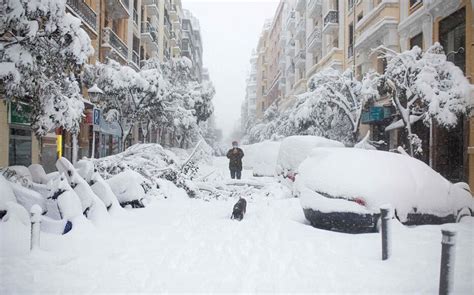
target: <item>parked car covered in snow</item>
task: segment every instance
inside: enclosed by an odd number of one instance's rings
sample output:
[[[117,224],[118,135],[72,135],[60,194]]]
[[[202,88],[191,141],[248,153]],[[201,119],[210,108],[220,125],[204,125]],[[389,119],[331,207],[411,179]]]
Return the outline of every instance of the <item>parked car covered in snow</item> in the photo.
[[[344,144],[340,142],[317,136],[291,136],[284,139],[281,143],[278,154],[275,173],[283,182],[290,183],[294,182],[298,171],[298,167],[302,161],[306,159],[314,148],[325,147],[344,147]]]
[[[300,200],[306,219],[314,226],[320,228],[346,232],[372,232],[377,230],[380,217],[380,207],[389,203],[394,210],[395,216],[402,223],[406,225],[439,224],[459,221],[464,216],[473,214],[474,206],[474,199],[465,186],[451,183],[424,163],[414,158],[404,155],[389,152],[343,148],[324,148],[313,150],[312,155],[301,163],[295,185],[296,193]]]
[[[243,162],[244,169],[253,169],[253,176],[261,177],[264,176],[272,177],[274,176],[278,153],[280,148],[280,142],[272,141],[264,141],[258,143],[247,145],[242,146],[245,156]]]

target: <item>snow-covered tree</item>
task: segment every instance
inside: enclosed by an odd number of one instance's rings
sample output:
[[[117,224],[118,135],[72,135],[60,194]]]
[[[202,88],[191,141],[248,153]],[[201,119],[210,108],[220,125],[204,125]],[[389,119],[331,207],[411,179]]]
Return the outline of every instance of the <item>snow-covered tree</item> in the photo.
[[[300,135],[305,133],[323,136],[328,138],[350,143],[355,143],[358,138],[358,132],[363,108],[368,101],[377,97],[376,85],[372,83],[373,79],[368,79],[375,73],[369,73],[362,82],[358,81],[351,70],[347,70],[341,74],[340,72],[331,68],[327,68],[319,72],[312,77],[308,84],[309,91],[299,96],[293,112],[290,117],[294,124],[298,128]]]
[[[376,49],[383,52],[388,61],[387,67],[382,79],[383,83],[389,90],[389,94],[393,104],[397,108],[407,132],[409,151],[412,156],[422,152],[420,138],[412,132],[411,126],[418,117],[428,126],[434,121],[439,125],[446,128],[455,126],[458,120],[458,116],[466,111],[469,88],[469,83],[460,69],[448,60],[440,43],[436,43],[424,52],[418,47],[399,53],[383,47]]]
[[[80,27],[81,21],[77,18],[66,12],[66,0],[5,0],[0,3],[0,81],[4,97],[9,101],[24,102],[32,106],[32,127],[40,136],[57,127],[62,127],[74,133],[78,131],[79,123],[83,110],[82,96],[76,76],[87,59],[93,52],[90,40],[86,32]]]
[[[86,66],[84,76],[84,80],[88,85],[97,84],[105,93],[98,104],[104,109],[106,121],[115,121],[120,125],[122,133],[122,148],[124,144],[133,127],[139,124],[146,126],[152,121],[157,114],[163,114],[163,99],[167,91],[167,82],[164,80],[159,67],[150,67],[138,72],[127,66],[122,65],[112,59],[105,64],[98,63],[95,65]]]

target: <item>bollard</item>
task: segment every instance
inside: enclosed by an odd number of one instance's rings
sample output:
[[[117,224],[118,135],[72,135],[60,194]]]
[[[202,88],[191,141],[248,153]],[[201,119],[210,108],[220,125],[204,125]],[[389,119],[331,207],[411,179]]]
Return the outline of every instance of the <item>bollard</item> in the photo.
[[[382,260],[386,260],[390,257],[391,253],[391,219],[392,219],[390,206],[385,206],[380,208],[381,214],[381,228],[382,250]]]
[[[30,248],[31,250],[39,248],[40,244],[40,230],[42,211],[41,207],[36,204],[31,207],[30,211],[31,217],[31,231]]]
[[[442,249],[441,256],[440,275],[439,294],[453,294],[454,279],[455,253],[456,231],[446,229],[442,229]]]

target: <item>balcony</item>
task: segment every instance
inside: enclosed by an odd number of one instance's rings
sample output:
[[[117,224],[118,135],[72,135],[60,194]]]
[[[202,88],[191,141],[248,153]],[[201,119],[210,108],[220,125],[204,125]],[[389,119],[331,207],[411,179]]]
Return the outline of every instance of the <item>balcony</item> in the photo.
[[[155,27],[149,22],[142,22],[141,29],[141,38],[145,43],[154,42],[155,42],[157,35],[157,31]]]
[[[324,18],[323,33],[326,34],[331,34],[337,30],[339,26],[338,11],[336,10],[332,10],[328,11]]]
[[[308,36],[307,41],[307,46],[308,50],[314,52],[320,49],[321,47],[321,43],[322,37],[320,28],[316,27],[315,27],[310,35]]]
[[[103,29],[103,45],[101,46],[105,47],[110,46],[122,59],[127,60],[128,54],[128,48],[126,44],[119,38],[111,28],[107,27]]]
[[[129,0],[105,0],[107,8],[108,16],[112,19],[121,19],[128,18],[130,15],[129,11],[130,3],[129,5]]]
[[[67,4],[71,11],[82,19],[84,22],[86,24],[93,30],[96,35],[97,33],[98,26],[97,21],[97,14],[92,10],[93,9],[82,0],[67,0]]]
[[[349,44],[348,47],[348,58],[351,58],[353,56],[354,52],[353,44]]]
[[[144,0],[146,1],[142,1],[142,5],[145,2],[148,15],[153,16],[159,16],[159,5],[158,0]]]
[[[298,68],[304,68],[305,64],[306,57],[306,53],[305,49],[300,49],[297,54],[295,58],[295,66]]]
[[[139,17],[138,13],[136,9],[133,9],[133,20],[136,25],[140,24],[139,23]]]
[[[320,14],[322,9],[322,5],[321,0],[311,0],[307,1],[307,6],[306,10],[308,14],[308,16],[313,18],[317,17]]]
[[[295,26],[295,16],[296,12],[295,11],[291,11],[288,15],[286,22],[286,26],[288,30],[293,30]]]
[[[302,18],[298,23],[297,27],[296,28],[296,37],[300,39],[304,39],[306,36],[306,22],[304,18]]]
[[[295,9],[300,12],[304,12],[304,11],[306,7],[306,0],[297,0]]]
[[[138,68],[140,64],[140,58],[138,53],[134,51],[132,53],[132,61]]]

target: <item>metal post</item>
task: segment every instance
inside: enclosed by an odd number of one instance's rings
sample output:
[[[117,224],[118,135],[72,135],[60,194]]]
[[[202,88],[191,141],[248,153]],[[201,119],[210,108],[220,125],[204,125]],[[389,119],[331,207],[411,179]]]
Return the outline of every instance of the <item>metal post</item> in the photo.
[[[31,219],[31,231],[30,250],[31,250],[39,248],[40,244],[40,230],[41,220],[42,210],[40,206],[36,204],[31,207],[30,211]]]
[[[95,157],[95,133],[94,128],[91,129],[93,130],[92,133],[93,133],[92,138],[92,147],[91,158],[94,159]]]
[[[439,294],[453,294],[454,279],[455,253],[456,231],[452,230],[442,229],[442,251],[441,256],[440,275]]]
[[[382,260],[386,260],[390,257],[391,253],[391,218],[392,220],[391,212],[391,208],[389,207],[382,207],[380,208],[381,214],[381,227],[382,249]]]

